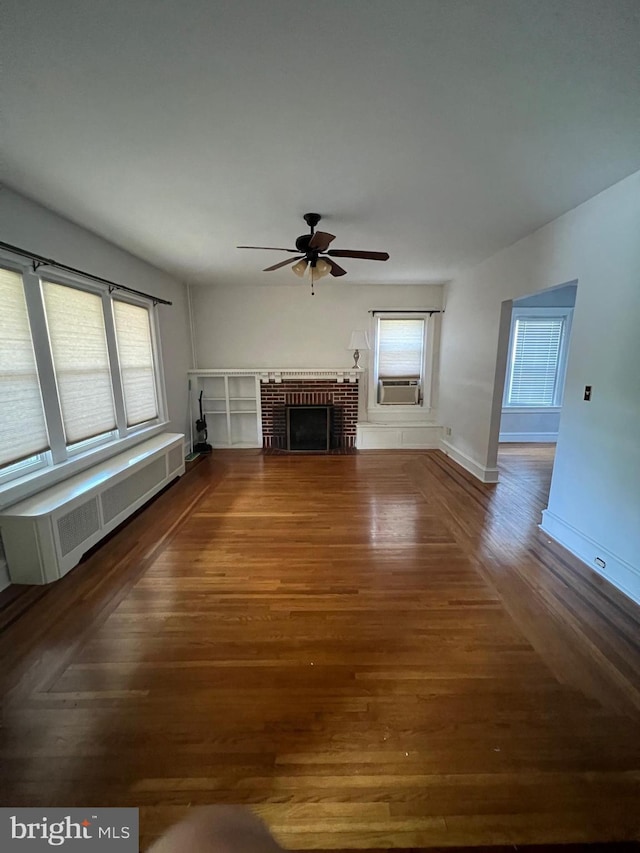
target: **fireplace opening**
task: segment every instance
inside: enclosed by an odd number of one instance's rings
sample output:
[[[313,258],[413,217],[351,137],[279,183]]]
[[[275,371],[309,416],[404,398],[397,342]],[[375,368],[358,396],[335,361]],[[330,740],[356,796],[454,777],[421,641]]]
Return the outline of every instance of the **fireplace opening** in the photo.
[[[291,451],[328,451],[330,447],[331,406],[325,405],[310,405],[306,406],[286,406],[287,449]]]

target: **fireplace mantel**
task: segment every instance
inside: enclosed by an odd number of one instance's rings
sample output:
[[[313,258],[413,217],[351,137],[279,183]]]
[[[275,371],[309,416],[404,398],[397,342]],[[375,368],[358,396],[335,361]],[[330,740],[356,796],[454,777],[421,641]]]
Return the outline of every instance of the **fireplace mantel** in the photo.
[[[279,384],[285,381],[304,381],[313,380],[357,383],[359,379],[365,372],[363,368],[352,368],[243,368],[237,369],[227,368],[190,370],[189,373],[200,376],[223,376],[227,375],[242,376],[257,376],[263,384],[272,382]]]

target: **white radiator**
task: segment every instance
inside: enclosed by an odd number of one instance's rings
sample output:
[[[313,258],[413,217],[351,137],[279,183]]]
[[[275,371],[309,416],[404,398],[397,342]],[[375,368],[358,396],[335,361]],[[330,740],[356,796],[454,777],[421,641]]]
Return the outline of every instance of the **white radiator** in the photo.
[[[379,379],[379,387],[378,402],[382,405],[419,405],[420,383],[418,378],[400,377],[392,379]]]
[[[170,482],[185,472],[183,434],[166,433],[148,440],[112,458],[4,510],[0,515],[0,528],[12,582],[23,584],[45,584],[60,578],[79,562],[84,553]]]

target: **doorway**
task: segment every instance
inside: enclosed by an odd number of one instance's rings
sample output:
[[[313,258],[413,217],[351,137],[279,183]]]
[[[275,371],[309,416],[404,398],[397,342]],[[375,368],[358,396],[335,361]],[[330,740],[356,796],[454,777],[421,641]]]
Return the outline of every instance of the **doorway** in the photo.
[[[566,372],[566,364],[571,332],[571,323],[578,285],[572,283],[527,297],[513,300],[499,437],[499,443],[553,443],[557,441]]]
[[[577,295],[577,281],[572,281],[534,294],[503,302],[500,320],[495,380],[490,431],[488,467],[497,467],[499,446],[504,448],[516,444],[547,444],[554,447],[559,433],[567,361],[570,347],[572,315]]]

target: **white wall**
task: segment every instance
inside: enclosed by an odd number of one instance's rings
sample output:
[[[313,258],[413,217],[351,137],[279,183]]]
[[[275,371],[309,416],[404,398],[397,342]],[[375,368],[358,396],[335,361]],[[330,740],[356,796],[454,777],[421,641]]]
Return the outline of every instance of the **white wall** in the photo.
[[[499,382],[494,395],[499,325],[503,301],[577,279],[579,295],[574,313],[567,377],[549,506],[543,527],[597,570],[594,560],[598,555],[608,564],[603,573],[640,602],[640,365],[640,171],[464,274],[448,285],[441,346],[440,421],[451,428],[450,445],[483,470],[491,470],[495,464],[502,389]],[[592,403],[582,401],[585,384],[593,385]]]
[[[499,442],[524,442],[537,443],[544,442],[553,443],[557,441],[561,410],[560,408],[554,408],[549,410],[521,411],[514,412],[504,408],[501,414]]]
[[[222,284],[212,287],[198,286],[191,289],[194,312],[197,361],[199,367],[348,367],[354,362],[347,348],[352,330],[371,328],[371,309],[410,309],[441,308],[442,285],[355,285],[344,278],[336,282],[324,279],[316,285],[316,296],[311,296],[309,285],[285,270],[280,276],[290,275],[292,283],[269,283],[268,274],[256,273],[257,282],[239,286]]]
[[[168,275],[43,207],[8,189],[0,186],[0,240],[52,258],[66,264],[124,284],[131,287],[172,301],[174,306],[160,306],[161,343],[170,423],[169,430],[188,434],[186,372],[191,365],[191,351],[186,293],[186,287]],[[2,560],[0,564],[0,589],[7,583]]]
[[[350,367],[353,363],[352,354],[347,348],[352,330],[368,329],[371,342],[373,323],[369,312],[374,309],[439,309],[442,304],[442,285],[354,285],[344,278],[336,282],[324,279],[317,284],[315,296],[311,296],[309,285],[297,279],[287,270],[278,275],[291,277],[291,283],[269,283],[266,274],[256,273],[257,281],[239,287],[234,285],[200,286],[191,288],[195,330],[197,365],[202,368],[279,367]],[[367,367],[372,353],[361,352],[360,367]],[[437,380],[430,417],[435,420],[437,404]]]

